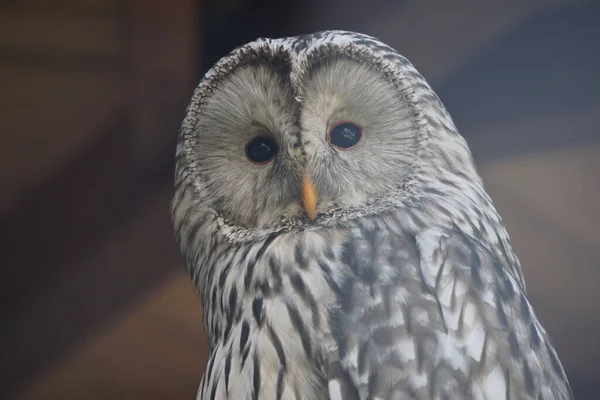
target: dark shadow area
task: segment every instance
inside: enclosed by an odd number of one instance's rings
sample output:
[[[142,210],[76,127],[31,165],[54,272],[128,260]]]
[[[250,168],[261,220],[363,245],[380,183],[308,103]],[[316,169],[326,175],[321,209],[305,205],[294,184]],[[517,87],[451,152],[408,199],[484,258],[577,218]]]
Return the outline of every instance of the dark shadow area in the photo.
[[[584,110],[600,103],[600,52],[597,47],[600,36],[600,8],[596,5],[572,6],[542,11],[491,43],[436,88],[438,94],[447,107],[455,122],[468,141],[477,139],[482,147],[473,149],[476,154],[484,159],[538,152],[600,141],[600,132],[596,129],[561,131],[544,137],[518,137],[506,131],[506,146],[486,146],[486,139],[479,136],[490,135],[484,127],[503,123],[508,119],[518,120]]]

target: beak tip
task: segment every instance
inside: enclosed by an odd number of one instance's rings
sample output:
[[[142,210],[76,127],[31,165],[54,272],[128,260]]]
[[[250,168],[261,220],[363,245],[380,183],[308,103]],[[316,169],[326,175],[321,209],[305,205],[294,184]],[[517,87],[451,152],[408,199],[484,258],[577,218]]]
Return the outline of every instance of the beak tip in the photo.
[[[309,220],[313,221],[316,217],[317,192],[311,180],[308,176],[304,176],[302,186],[302,199],[304,207],[308,216]]]

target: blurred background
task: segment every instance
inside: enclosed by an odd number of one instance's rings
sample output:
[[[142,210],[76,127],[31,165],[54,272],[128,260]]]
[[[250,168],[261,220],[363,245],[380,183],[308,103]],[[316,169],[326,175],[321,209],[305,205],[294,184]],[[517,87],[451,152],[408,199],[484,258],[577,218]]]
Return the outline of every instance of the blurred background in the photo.
[[[184,272],[171,229],[169,214],[176,132],[193,89],[207,68],[230,50],[260,36],[278,37],[325,29],[356,30],[379,37],[409,58],[434,87],[470,144],[489,191],[504,218],[522,262],[531,300],[557,347],[578,399],[600,398],[600,46],[600,2],[563,0],[457,1],[411,0],[312,0],[281,2],[273,0],[2,0],[0,10],[0,399],[194,399],[208,353],[202,328],[201,303]]]

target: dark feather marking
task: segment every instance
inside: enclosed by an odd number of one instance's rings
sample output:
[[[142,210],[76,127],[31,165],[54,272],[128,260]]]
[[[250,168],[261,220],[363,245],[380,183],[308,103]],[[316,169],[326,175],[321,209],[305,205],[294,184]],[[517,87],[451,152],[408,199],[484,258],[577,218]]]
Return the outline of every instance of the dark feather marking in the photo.
[[[300,243],[298,243],[295,248],[295,252],[294,254],[297,265],[302,269],[306,269],[308,266],[308,264],[305,259],[302,251],[302,247]]]
[[[513,330],[509,335],[508,338],[509,343],[512,356],[516,358],[519,356],[520,351],[520,347],[517,339],[516,334]]]
[[[481,357],[480,355],[481,360],[480,361],[480,365],[485,365],[487,355],[488,339],[488,334],[486,331],[484,334],[484,340],[482,348]]]
[[[232,264],[230,263],[232,262],[228,262],[225,266],[221,271],[219,278],[219,282],[218,285],[221,289],[224,286],[226,278],[228,275],[229,270]]]
[[[324,254],[326,258],[330,261],[335,261],[335,255],[333,251],[330,247],[326,247],[324,251]]]
[[[282,398],[283,392],[284,374],[284,369],[280,369],[278,375],[277,381],[277,385],[276,400],[281,400]]]
[[[446,323],[444,314],[443,312],[441,303],[438,296],[436,295],[435,297],[438,314],[439,317],[443,328],[443,330],[446,334],[448,331],[447,323]]]
[[[314,326],[319,326],[320,320],[320,316],[317,304],[313,294],[306,286],[300,275],[296,273],[292,273],[290,276],[290,280],[294,289],[298,292],[299,295],[306,304],[310,307],[312,315],[312,322]]]
[[[446,194],[439,190],[434,188],[426,187],[425,189],[424,187],[424,192],[431,194],[436,195],[439,197],[444,197]]]
[[[471,276],[473,282],[477,288],[482,288],[482,281],[480,273],[481,269],[481,260],[477,251],[472,242],[465,237],[465,242],[469,248],[471,252],[470,264]]]
[[[214,381],[212,387],[210,397],[210,399],[214,400],[216,397],[216,392],[218,381]]]
[[[406,304],[404,304],[403,309],[404,307],[405,325],[407,333],[411,334],[412,332],[412,322],[411,307],[410,307]]]
[[[448,252],[446,251],[441,261],[440,266],[438,269],[435,282],[435,287],[436,291],[440,291],[440,284],[444,269],[445,269],[447,260],[448,258]]]
[[[444,332],[448,332],[448,329],[441,303],[437,292],[439,292],[440,288],[439,289],[442,273],[446,265],[448,257],[448,252],[445,252],[443,259],[442,258],[441,264],[436,277],[435,286],[435,293],[436,291],[435,298],[438,312],[443,328],[444,328]],[[452,283],[455,284],[456,282],[456,277]],[[453,309],[452,303],[451,306]],[[462,322],[462,315],[461,320]]]
[[[240,351],[241,353],[244,349],[248,340],[249,334],[249,325],[248,323],[245,319],[242,324],[242,327],[240,337],[240,343],[239,348],[240,346]]]
[[[477,237],[481,237],[481,233],[478,230],[478,228],[471,219],[466,218],[466,220],[470,227],[472,232],[473,236]]]
[[[532,372],[529,366],[527,361],[525,360],[523,364],[524,379],[525,387],[526,392],[530,395],[533,395],[534,389],[534,382]]]
[[[509,276],[510,274],[506,269],[506,265],[494,254],[488,253],[492,262],[492,265],[498,277],[504,285],[503,290],[503,295],[507,298],[511,299],[515,294],[515,290]],[[505,260],[508,262],[508,259]]]
[[[271,234],[264,242],[262,246],[260,247],[255,256],[255,259],[259,260],[262,259],[262,258],[264,254],[273,242],[277,237],[277,234]]]
[[[244,280],[244,285],[246,290],[249,291],[251,281],[253,276],[253,271],[257,262],[259,262],[268,248],[278,235],[272,234],[265,240],[257,252],[252,261],[248,265],[248,266]]]
[[[340,311],[340,309],[336,307],[337,308],[332,308],[329,312],[329,316],[327,319],[332,336],[336,341],[338,345],[338,358],[343,359],[346,355],[345,351],[346,347],[346,342],[345,333],[342,321],[343,315]]]
[[[227,318],[225,330],[223,336],[223,340],[225,340],[226,341],[231,331],[232,327],[233,317],[232,315],[228,315]]]
[[[232,353],[231,348],[227,355],[225,363],[225,372],[224,370],[225,378],[225,387],[226,393],[228,396],[228,388],[230,375],[231,365]]]
[[[391,309],[392,299],[390,293],[391,288],[388,286],[383,286],[381,289],[382,293],[383,303],[383,308],[384,312],[388,318],[391,317]]]
[[[439,363],[434,365],[433,370],[428,373],[429,376],[427,384],[428,390],[428,395],[431,400],[437,397],[436,395],[438,391],[437,388],[437,381],[439,378],[439,373],[442,368],[446,368],[446,366],[442,361]]]
[[[452,230],[459,242],[459,244],[455,246],[455,255],[460,258],[460,262],[462,262],[465,267],[470,267],[471,279],[478,288],[481,288],[482,282],[480,274],[481,264],[481,259],[479,255],[478,250],[475,246],[473,239],[462,231],[455,223],[452,228]],[[470,255],[465,254],[467,249],[470,253]]]
[[[460,178],[460,180],[466,181],[470,181],[470,177],[466,175],[466,173],[462,171],[457,168],[451,163],[449,166],[451,170],[452,173]]]
[[[249,263],[246,272],[244,280],[244,286],[247,292],[248,291],[249,291],[251,280],[253,276],[253,271],[255,267],[257,260],[253,260],[253,261]]]
[[[452,285],[453,285],[452,289],[450,307],[453,312],[454,311],[456,307],[456,289],[457,279],[454,279]]]
[[[307,290],[303,280],[301,276],[297,273],[294,273],[290,274],[290,280],[293,287],[298,293],[303,300],[307,293]]]
[[[273,290],[278,293],[281,291],[282,287],[282,279],[278,269],[277,266],[276,262],[273,256],[271,256],[268,261],[269,266],[271,274],[271,277],[275,280]]]
[[[229,309],[226,315],[227,322],[226,323],[226,328],[224,334],[225,341],[229,335],[232,326],[236,308],[237,306],[237,291],[236,286],[233,286],[229,298]]]
[[[207,370],[207,374],[206,376],[210,378],[211,377],[212,377],[213,368],[215,360],[215,356],[213,356],[217,353],[213,353],[213,355],[211,356]]]
[[[495,296],[495,300],[497,314],[499,319],[503,326],[503,327],[507,328],[509,325],[509,323],[505,312],[503,303],[499,296]]]
[[[196,223],[190,228],[189,235],[186,241],[188,249],[189,248],[194,248],[195,246],[195,240],[197,235],[200,230],[200,229],[204,227],[204,224],[200,223]],[[191,208],[187,211],[191,211],[195,209],[191,207],[189,207]]]
[[[268,327],[268,332],[272,343],[275,349],[279,359],[281,366],[281,371],[286,371],[287,367],[287,363],[285,353],[280,339],[270,325]]]
[[[511,281],[506,271],[503,271],[501,276],[502,281],[504,284],[504,294],[508,299],[512,299],[513,298],[515,294],[515,290]]]
[[[291,321],[294,327],[299,333],[304,350],[308,358],[310,359],[312,352],[311,344],[309,335],[307,330],[298,311],[295,307],[290,304],[286,304]]]
[[[417,336],[416,341],[415,345],[416,349],[415,355],[416,353],[417,368],[419,372],[419,373],[423,372],[424,362],[423,364],[424,350],[424,343],[423,345],[424,338],[420,338],[418,337]]]
[[[535,350],[539,348],[541,342],[540,337],[534,324],[530,322],[530,332],[532,344],[532,348]]]
[[[368,393],[370,394],[368,398],[369,400],[372,399],[372,395],[376,390],[378,379],[377,371],[373,370],[374,371],[370,371],[368,381],[367,388],[368,386]]]
[[[242,360],[240,370],[243,369],[244,366],[246,361],[249,354],[250,348],[250,346],[247,346],[245,350],[243,351],[242,356]]]
[[[214,311],[216,311],[218,305],[217,300],[217,294],[218,287],[216,286],[214,286],[211,295],[211,309]]]
[[[358,361],[357,359],[358,367],[358,372],[360,375],[364,374],[368,366],[368,355],[367,357],[368,351],[369,341],[365,341],[365,342],[361,344],[358,350]]]
[[[262,281],[256,283],[256,290],[260,292],[262,296],[266,298],[270,298],[271,296],[272,291],[271,287],[267,281],[263,280]]]
[[[364,267],[360,269],[360,278],[366,283],[370,285],[372,285],[376,283],[378,278],[378,271],[373,266],[365,265]],[[373,295],[373,292],[371,292],[371,295]]]
[[[342,369],[339,361],[334,361],[329,364],[327,373],[329,381],[333,381],[335,380],[339,383],[341,390],[342,395],[342,399],[347,400],[359,400],[359,395],[357,390],[346,370]]]
[[[259,327],[261,327],[264,321],[263,306],[263,299],[260,297],[258,297],[253,300],[252,307],[254,317]]]
[[[335,281],[333,277],[331,268],[327,265],[327,263],[319,259],[318,264],[319,268],[323,271],[324,275],[324,277],[331,290],[335,292],[338,296],[341,292],[341,291],[339,287]]]
[[[373,228],[368,228],[363,226],[363,230],[365,238],[369,242],[370,246],[368,248],[373,252],[372,257],[368,257],[371,259],[375,259],[375,252],[380,248],[383,243],[383,237],[377,229],[377,227]]]
[[[259,358],[257,354],[254,355],[253,376],[253,390],[252,399],[257,400],[259,395],[261,382],[260,377],[260,371]]]
[[[345,281],[341,290],[341,294],[338,298],[340,303],[341,309],[345,314],[351,312],[354,306],[355,302],[354,303],[355,290],[356,286],[360,283],[354,282],[350,279]]]
[[[242,314],[242,310],[239,306],[236,311],[234,319],[236,322],[237,323],[241,320]]]
[[[220,330],[218,326],[219,325],[215,326],[214,331],[214,337],[215,339],[213,340],[217,340],[217,338],[220,338]]]
[[[350,241],[345,241],[342,247],[342,255],[341,259],[342,263],[348,266],[352,271],[356,272],[358,268],[357,269],[356,262],[357,258],[354,249],[354,243]]]
[[[486,234],[488,233],[487,229],[483,223],[483,218],[482,214],[479,210],[475,209],[475,211],[478,216],[478,229],[482,236],[488,235]]]
[[[231,251],[231,245],[227,243],[225,244],[221,243],[221,244],[223,247],[221,250],[216,253],[215,252],[215,257],[212,258],[216,260],[223,259],[227,253]],[[217,263],[213,263],[214,265],[218,265]],[[217,241],[216,237],[214,240]],[[212,235],[215,236],[217,235]]]
[[[529,304],[526,297],[522,294],[521,293],[520,300],[520,305],[521,313],[524,319],[528,321],[531,319],[531,315],[530,311]]]
[[[505,259],[508,264],[510,261],[507,250],[504,244],[504,242],[497,231],[496,232],[496,240],[497,246],[500,250],[504,259]],[[515,278],[518,278],[516,275]]]
[[[395,327],[387,326],[384,326],[377,328],[373,331],[372,336],[373,340],[379,345],[383,347],[390,347],[397,343],[396,342],[398,335],[399,328]]]

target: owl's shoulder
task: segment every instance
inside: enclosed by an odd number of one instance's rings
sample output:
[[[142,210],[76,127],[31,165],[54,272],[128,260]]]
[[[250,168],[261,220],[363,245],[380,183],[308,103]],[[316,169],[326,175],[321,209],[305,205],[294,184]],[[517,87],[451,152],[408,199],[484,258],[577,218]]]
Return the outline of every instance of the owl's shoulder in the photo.
[[[455,228],[430,228],[417,233],[392,229],[382,230],[380,225],[369,223],[362,229],[355,230],[355,238],[346,248],[343,262],[355,273],[343,290],[341,328],[333,334],[340,338],[341,365],[345,366],[348,379],[354,383],[358,393],[384,396],[402,393],[408,396],[462,395],[467,398],[571,398],[570,390],[563,370],[546,333],[538,321],[524,291],[502,260],[484,243]]]

